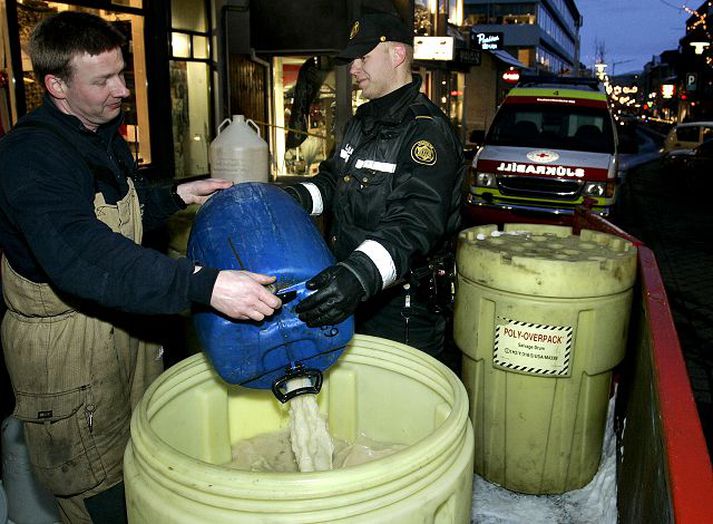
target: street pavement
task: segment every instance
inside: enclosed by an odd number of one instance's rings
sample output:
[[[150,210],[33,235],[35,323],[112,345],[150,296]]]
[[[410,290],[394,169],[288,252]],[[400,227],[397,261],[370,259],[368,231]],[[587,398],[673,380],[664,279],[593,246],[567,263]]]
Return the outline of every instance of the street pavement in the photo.
[[[620,215],[612,220],[623,229],[639,239],[654,251],[661,272],[699,413],[710,455],[713,455],[713,245],[710,240],[713,230],[713,207],[710,196],[713,183],[702,185],[690,184],[684,171],[666,166],[658,160],[633,169],[628,173]]]

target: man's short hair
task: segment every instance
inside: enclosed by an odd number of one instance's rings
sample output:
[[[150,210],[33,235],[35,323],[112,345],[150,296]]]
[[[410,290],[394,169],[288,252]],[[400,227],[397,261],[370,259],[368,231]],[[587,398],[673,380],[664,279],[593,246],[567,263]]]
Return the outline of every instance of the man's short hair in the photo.
[[[31,35],[29,45],[29,53],[37,81],[44,85],[44,79],[47,74],[52,74],[66,81],[70,79],[73,72],[70,63],[73,57],[87,53],[93,56],[121,47],[126,41],[123,35],[109,23],[96,15],[75,11],[64,11],[47,18],[40,22],[34,29]]]

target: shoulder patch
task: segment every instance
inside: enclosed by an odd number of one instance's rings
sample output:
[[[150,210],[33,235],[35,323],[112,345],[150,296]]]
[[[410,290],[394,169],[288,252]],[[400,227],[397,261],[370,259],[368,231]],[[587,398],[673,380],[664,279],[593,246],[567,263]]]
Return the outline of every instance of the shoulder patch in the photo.
[[[437,153],[435,148],[428,140],[419,140],[412,145],[411,152],[411,158],[416,162],[427,166],[435,165],[437,161]]]

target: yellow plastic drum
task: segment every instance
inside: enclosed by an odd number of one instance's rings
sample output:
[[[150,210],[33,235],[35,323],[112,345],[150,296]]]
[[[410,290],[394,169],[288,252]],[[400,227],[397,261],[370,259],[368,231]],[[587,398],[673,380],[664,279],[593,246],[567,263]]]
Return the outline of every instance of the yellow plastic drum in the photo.
[[[450,370],[423,352],[384,339],[356,335],[338,362],[329,371],[318,399],[321,411],[327,414],[330,432],[336,438],[353,442],[362,432],[375,441],[403,444],[408,446],[389,456],[368,463],[330,471],[307,473],[248,472],[225,467],[231,460],[231,446],[237,441],[289,426],[288,410],[277,402],[269,391],[229,386],[220,380],[202,354],[192,356],[168,370],[151,386],[133,414],[130,441],[125,454],[125,482],[129,522],[134,523],[391,523],[470,523],[473,467],[473,432],[468,417],[468,402],[465,388]]]
[[[510,490],[533,494],[558,493],[585,486],[598,470],[613,367],[622,360],[625,350],[633,286],[636,274],[636,247],[616,236],[584,229],[578,237],[567,227],[511,223],[500,233],[494,225],[471,228],[460,233],[457,255],[458,279],[454,325],[456,343],[463,353],[463,380],[470,397],[470,413],[475,432],[475,471],[483,477]]]

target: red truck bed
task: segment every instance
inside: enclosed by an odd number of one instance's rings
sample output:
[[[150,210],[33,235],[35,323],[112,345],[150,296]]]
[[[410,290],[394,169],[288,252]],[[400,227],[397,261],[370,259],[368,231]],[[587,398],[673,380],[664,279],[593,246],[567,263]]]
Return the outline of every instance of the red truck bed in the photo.
[[[633,305],[628,353],[620,371],[620,394],[617,399],[618,473],[618,498],[619,518],[622,523],[669,522],[692,524],[713,522],[713,471],[682,353],[661,275],[653,252],[639,241],[602,218],[582,210],[575,219],[575,231],[582,227],[610,232],[631,240],[638,246],[638,282]]]

